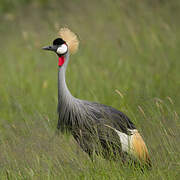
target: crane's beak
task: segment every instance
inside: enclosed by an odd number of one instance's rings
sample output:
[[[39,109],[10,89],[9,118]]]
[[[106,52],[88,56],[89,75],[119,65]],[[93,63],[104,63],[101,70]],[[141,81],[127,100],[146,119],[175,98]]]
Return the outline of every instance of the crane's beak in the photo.
[[[41,49],[45,50],[48,50],[56,52],[57,48],[58,47],[53,45],[51,46],[46,46]]]

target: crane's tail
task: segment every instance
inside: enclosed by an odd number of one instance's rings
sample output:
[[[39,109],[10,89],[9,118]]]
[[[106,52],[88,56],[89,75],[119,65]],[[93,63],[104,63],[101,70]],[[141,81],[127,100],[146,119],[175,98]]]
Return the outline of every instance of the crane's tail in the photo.
[[[105,126],[110,128],[114,130],[118,135],[120,139],[122,148],[122,151],[126,152],[130,154],[140,161],[142,163],[144,163],[150,167],[151,167],[151,161],[149,155],[148,150],[145,143],[143,139],[137,130],[137,129],[130,130],[131,134],[132,135],[128,135],[125,133],[121,132],[118,130],[110,126],[105,124]]]
[[[145,163],[149,166],[151,167],[151,161],[150,159],[148,150],[145,143],[143,139],[139,133],[140,132],[136,131],[132,134],[134,135],[131,135],[131,153],[141,161],[139,162],[143,162]]]

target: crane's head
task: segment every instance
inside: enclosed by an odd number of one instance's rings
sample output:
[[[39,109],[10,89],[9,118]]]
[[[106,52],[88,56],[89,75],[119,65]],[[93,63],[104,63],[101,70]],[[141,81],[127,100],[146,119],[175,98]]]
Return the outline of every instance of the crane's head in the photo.
[[[42,48],[45,50],[53,51],[54,52],[58,55],[59,59],[59,61],[58,65],[61,66],[64,64],[65,60],[64,56],[68,51],[68,46],[65,41],[61,38],[58,38],[53,41],[53,45],[47,46]]]
[[[49,46],[43,47],[44,50],[47,50],[55,52],[58,55],[59,59],[59,66],[62,66],[64,63],[66,59],[65,60],[65,55],[69,52],[71,54],[75,53],[76,52],[78,48],[79,42],[76,35],[71,31],[67,28],[61,28],[59,32],[60,37],[55,39],[53,42],[53,45]]]

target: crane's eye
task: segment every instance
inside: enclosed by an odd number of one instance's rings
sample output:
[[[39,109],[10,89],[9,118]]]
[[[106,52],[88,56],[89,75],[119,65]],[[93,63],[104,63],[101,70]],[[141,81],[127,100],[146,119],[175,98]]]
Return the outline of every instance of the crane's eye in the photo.
[[[66,53],[68,49],[67,45],[66,44],[62,44],[62,45],[58,47],[56,52],[61,55]]]

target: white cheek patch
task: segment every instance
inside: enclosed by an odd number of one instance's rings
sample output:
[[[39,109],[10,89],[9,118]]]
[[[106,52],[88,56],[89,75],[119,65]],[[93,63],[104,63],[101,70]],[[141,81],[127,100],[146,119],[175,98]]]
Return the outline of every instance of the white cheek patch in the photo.
[[[68,49],[66,44],[63,44],[59,47],[58,48],[56,52],[59,54],[65,54],[67,52],[67,48]]]

